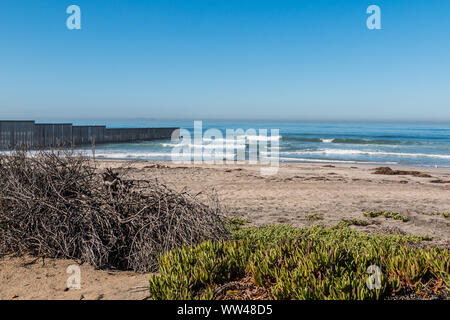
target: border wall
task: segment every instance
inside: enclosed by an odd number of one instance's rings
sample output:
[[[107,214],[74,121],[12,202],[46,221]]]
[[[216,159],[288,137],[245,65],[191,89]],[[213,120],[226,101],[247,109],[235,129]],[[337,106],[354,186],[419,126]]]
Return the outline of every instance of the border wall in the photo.
[[[34,131],[35,121],[0,121],[0,148],[8,148],[12,146],[28,148],[34,145]]]
[[[78,146],[94,144],[113,143],[156,140],[161,139],[171,139],[172,135],[177,139],[179,136],[179,128],[117,128],[110,129],[105,126],[74,126],[70,123],[52,124],[36,124],[35,121],[0,121],[0,149],[5,150],[17,148],[43,148],[63,146]]]
[[[142,141],[149,140],[166,139],[170,139],[173,132],[179,137],[179,128],[136,128],[132,129],[124,128],[119,128],[117,129],[105,129],[104,142],[109,143],[118,143],[125,142]]]
[[[34,129],[34,137],[32,146],[37,148],[42,147],[71,146],[72,142],[72,124],[35,124]]]
[[[104,138],[105,134],[106,126],[74,126],[72,130],[72,136],[73,142],[75,146],[95,143],[96,144],[100,144],[105,142]]]

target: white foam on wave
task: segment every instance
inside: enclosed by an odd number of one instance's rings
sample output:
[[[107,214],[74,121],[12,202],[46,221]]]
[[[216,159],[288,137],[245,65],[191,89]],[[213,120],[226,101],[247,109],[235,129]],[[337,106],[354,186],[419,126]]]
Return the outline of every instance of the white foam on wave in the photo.
[[[281,136],[261,136],[255,135],[257,136],[251,135],[247,135],[243,137],[241,136],[238,138],[244,138],[250,141],[279,141],[281,138]]]
[[[281,154],[290,155],[362,155],[385,156],[410,157],[426,157],[446,159],[450,159],[450,155],[435,154],[415,153],[402,153],[396,152],[374,151],[357,150],[337,149],[321,149],[314,151],[289,151],[281,152]]]
[[[159,158],[170,157],[172,153],[168,152],[128,152],[124,151],[122,152],[96,152],[96,157],[98,158],[117,159],[138,158]],[[86,151],[87,155],[92,156],[92,152],[87,152]]]
[[[162,159],[171,159],[173,155],[170,151],[168,152],[96,152],[96,158],[113,159]],[[234,158],[236,153],[228,153],[218,151],[220,152],[203,153],[203,158],[205,159],[225,157],[226,158]],[[193,157],[193,153],[184,154],[180,152],[181,153],[175,154],[176,158],[189,159]],[[88,156],[92,156],[92,153],[87,152],[86,155]]]
[[[233,143],[234,142],[239,142],[243,140],[252,141],[279,141],[282,137],[278,135],[277,136],[251,135],[238,135],[240,136],[236,136],[229,138],[203,138],[201,139],[205,142],[213,142],[224,143],[224,144],[229,142]]]
[[[204,144],[200,144],[186,143],[187,144],[179,143],[165,143],[161,146],[169,148],[182,147],[199,148],[203,147],[205,149],[211,149],[224,148],[231,147],[235,149],[246,149],[247,145],[246,140],[242,139],[243,140],[223,139],[203,139]],[[272,148],[279,148],[279,146],[269,146]],[[270,140],[272,141],[276,141],[276,138]],[[250,140],[252,141],[256,141],[258,140]],[[260,142],[264,140],[259,140]]]
[[[185,147],[194,148],[213,149],[226,148],[227,145],[222,143],[216,142],[210,142],[212,143],[204,144],[190,144],[182,145],[184,144],[179,144],[171,146],[169,147]],[[236,144],[231,146],[234,148],[237,149],[245,149],[247,145],[243,144]]]

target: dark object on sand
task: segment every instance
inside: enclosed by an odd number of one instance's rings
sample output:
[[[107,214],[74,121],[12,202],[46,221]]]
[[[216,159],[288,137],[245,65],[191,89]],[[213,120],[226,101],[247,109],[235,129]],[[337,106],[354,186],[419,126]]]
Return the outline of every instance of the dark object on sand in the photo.
[[[450,183],[450,180],[446,180],[436,179],[435,180],[431,180],[430,183],[433,183],[446,184]]]
[[[379,168],[375,168],[373,174],[392,175],[409,175],[417,177],[429,178],[432,177],[431,175],[417,171],[416,171],[394,170],[389,167],[377,167]]]
[[[81,263],[86,262],[98,268],[106,268],[147,272],[157,271],[157,258],[159,254],[184,245],[195,245],[207,240],[228,239],[228,233],[216,198],[212,197],[210,206],[203,204],[185,192],[175,192],[155,180],[136,182],[123,179],[110,169],[102,174],[96,171],[89,159],[66,151],[60,152],[41,152],[33,155],[22,152],[14,152],[9,155],[0,155],[0,255],[13,254],[29,254],[39,257],[64,258],[74,259]]]

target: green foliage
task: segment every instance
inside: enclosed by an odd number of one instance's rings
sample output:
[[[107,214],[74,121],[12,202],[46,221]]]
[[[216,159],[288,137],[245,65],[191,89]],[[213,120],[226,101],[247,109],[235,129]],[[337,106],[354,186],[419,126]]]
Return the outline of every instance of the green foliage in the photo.
[[[421,214],[433,216],[437,215],[441,215],[445,218],[449,218],[450,217],[450,213],[448,212],[424,212]]]
[[[161,276],[152,276],[150,279],[150,292],[152,296],[157,299],[192,299],[197,297],[210,298],[211,291],[205,290],[204,296],[200,295],[201,289],[206,289],[216,283],[221,283],[235,279],[241,278],[245,273],[245,264],[250,252],[249,248],[245,242],[215,242],[207,241],[196,247],[183,247],[179,249],[171,251],[160,257],[159,263]]]
[[[316,213],[312,213],[308,215],[305,217],[309,220],[322,220],[324,219],[323,215],[321,215]]]
[[[252,243],[256,243],[261,242],[268,245],[274,245],[279,243],[288,239],[294,239],[304,233],[303,229],[298,229],[293,227],[289,225],[271,225],[273,226],[261,227],[243,227],[231,230],[231,235],[232,239],[239,240],[247,240]]]
[[[227,229],[232,233],[241,229],[241,227],[249,223],[249,220],[237,217],[231,217],[233,218],[228,218],[226,224]]]
[[[380,211],[374,211],[364,212],[364,214],[365,216],[375,218],[373,217],[383,216],[387,219],[392,219],[399,220],[405,222],[409,221],[409,218],[405,216],[399,214],[399,213],[387,211],[383,211],[379,210]]]
[[[366,220],[351,218],[346,218],[341,220],[344,224],[348,226],[351,225],[362,226],[366,226],[371,224],[372,223]]]
[[[396,235],[371,235],[355,231],[342,224],[327,229],[318,225],[308,228],[295,228],[283,225],[260,227],[249,227],[241,226],[233,230],[234,241],[224,242],[207,242],[195,247],[185,247],[171,251],[161,256],[159,260],[160,274],[150,277],[150,294],[155,299],[214,299],[214,289],[223,284],[250,276],[256,286],[266,288],[273,299],[379,299],[406,289],[420,290],[429,280],[434,279],[443,283],[443,290],[449,290],[449,281],[450,258],[448,250],[439,248],[413,248],[409,243],[422,241],[424,237]],[[381,268],[381,288],[370,290],[366,283],[369,276],[367,269],[371,264]]]

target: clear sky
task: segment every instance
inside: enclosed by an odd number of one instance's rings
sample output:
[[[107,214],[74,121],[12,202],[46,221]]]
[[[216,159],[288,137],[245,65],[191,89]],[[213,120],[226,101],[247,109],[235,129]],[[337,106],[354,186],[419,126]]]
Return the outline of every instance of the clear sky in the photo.
[[[352,120],[450,120],[450,1],[438,0],[327,0],[141,0],[34,0],[0,0],[0,119],[103,119],[142,118],[191,119]],[[73,3],[80,6],[82,14],[82,30],[68,30],[66,26],[66,8]],[[366,26],[366,8],[372,4],[380,5],[382,30],[368,30]]]

